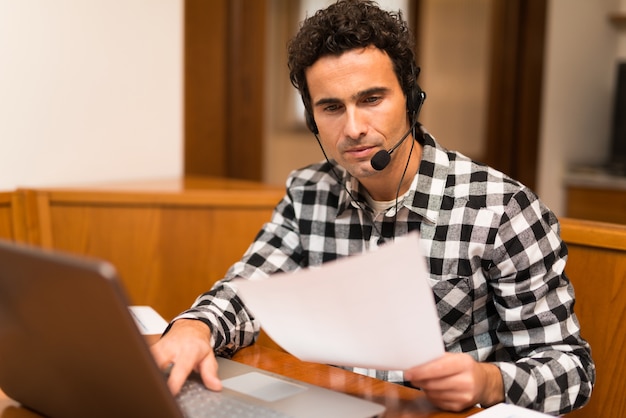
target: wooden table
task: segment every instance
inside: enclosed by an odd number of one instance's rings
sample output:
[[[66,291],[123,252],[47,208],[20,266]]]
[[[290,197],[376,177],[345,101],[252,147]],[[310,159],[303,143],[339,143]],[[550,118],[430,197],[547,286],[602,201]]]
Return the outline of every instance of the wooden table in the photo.
[[[286,353],[262,346],[258,344],[242,350],[235,355],[234,360],[306,382],[328,388],[385,405],[387,409],[385,417],[440,418],[456,418],[469,416],[480,411],[477,407],[460,413],[442,412],[430,404],[422,393],[418,390],[360,375],[337,368],[319,364],[303,362]],[[4,393],[0,392],[0,418],[40,418],[40,416],[24,408],[20,407],[18,403],[8,398]]]
[[[284,352],[264,347],[257,344],[240,351],[235,355],[234,360],[299,380],[345,393],[385,405],[387,409],[385,417],[408,417],[419,418],[423,417],[436,418],[451,418],[466,417],[481,411],[478,407],[459,413],[452,413],[440,411],[427,401],[423,393],[415,389],[346,371],[335,367],[319,364],[303,362]]]

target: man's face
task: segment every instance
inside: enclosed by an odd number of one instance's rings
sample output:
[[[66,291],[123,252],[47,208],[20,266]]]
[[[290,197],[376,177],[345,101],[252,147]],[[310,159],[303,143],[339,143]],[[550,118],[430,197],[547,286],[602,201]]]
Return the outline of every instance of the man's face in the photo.
[[[315,121],[319,130],[319,137],[326,153],[357,178],[362,179],[381,173],[372,168],[370,161],[376,152],[391,148],[403,135],[409,127],[406,109],[406,99],[393,69],[393,64],[385,52],[374,47],[367,47],[346,52],[339,56],[324,56],[307,69],[306,75]]]

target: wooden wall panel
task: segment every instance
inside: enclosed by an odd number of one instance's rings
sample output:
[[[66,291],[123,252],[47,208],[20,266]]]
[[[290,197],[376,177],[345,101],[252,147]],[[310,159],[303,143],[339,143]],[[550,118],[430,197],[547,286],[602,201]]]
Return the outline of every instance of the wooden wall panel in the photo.
[[[0,192],[0,238],[8,239],[26,243],[30,243],[36,232],[35,229],[38,226],[31,223],[29,207],[26,203],[26,194],[22,189],[10,192]]]
[[[619,417],[626,416],[626,398],[623,394],[626,390],[626,323],[624,319],[626,315],[626,226],[569,219],[561,220],[563,240],[568,244],[569,256],[565,271],[575,287],[576,297],[575,311],[580,321],[582,336],[590,343],[597,370],[597,381],[589,405],[566,416],[574,418]]]
[[[267,11],[266,0],[216,0],[212,1],[196,0],[185,0],[184,93],[184,108],[185,175],[219,176],[260,181],[262,177],[265,68],[266,17]]]
[[[228,18],[228,0],[184,0],[184,7],[184,158],[185,175],[225,176],[227,169],[226,151],[228,103],[227,67],[228,57],[227,51],[228,45],[227,26]]]
[[[568,217],[613,223],[626,224],[626,190],[615,188],[616,189],[594,187],[574,186],[567,186],[567,198],[566,213]]]
[[[535,187],[537,171],[537,162],[543,71],[543,60],[546,25],[547,0],[509,0],[507,1],[495,1],[492,20],[493,29],[491,37],[491,69],[487,131],[486,163],[522,182],[531,188]]]
[[[0,238],[9,239],[14,239],[13,220],[12,193],[6,192],[0,192]]]
[[[265,87],[266,83],[265,73],[266,61],[265,53],[267,10],[266,0],[230,0],[229,59],[228,63],[229,85],[228,96],[229,102],[227,149],[227,177],[262,181],[263,172],[264,124]]]
[[[177,192],[102,190],[43,190],[33,191],[37,196],[31,202],[37,202],[40,227],[40,246],[101,258],[112,262],[118,270],[132,303],[151,305],[168,320],[189,307],[199,294],[209,289],[243,253],[254,238],[263,223],[269,221],[272,210],[283,194],[282,189],[259,186],[259,190],[249,189],[182,190]]]
[[[253,239],[263,222],[269,220],[270,208],[250,209],[197,207],[191,208],[136,206],[79,206],[53,202],[50,209],[50,222],[54,248],[103,258],[112,262],[118,269],[133,304],[148,304],[169,319],[189,306],[200,293],[209,289],[216,279],[221,278],[231,264],[238,260]]]

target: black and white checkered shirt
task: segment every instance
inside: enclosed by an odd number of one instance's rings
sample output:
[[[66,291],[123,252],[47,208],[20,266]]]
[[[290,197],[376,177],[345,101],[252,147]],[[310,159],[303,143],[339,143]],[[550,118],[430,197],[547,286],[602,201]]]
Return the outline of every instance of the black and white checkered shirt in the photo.
[[[590,397],[595,371],[588,344],[579,336],[579,324],[573,312],[574,291],[564,272],[567,250],[560,238],[557,219],[528,188],[495,170],[475,162],[458,153],[447,151],[429,136],[425,142],[419,172],[401,203],[394,223],[395,206],[375,218],[357,181],[340,167],[324,162],[295,171],[288,178],[286,195],[276,208],[271,221],[264,226],[245,254],[210,291],[200,296],[191,309],[178,317],[201,319],[211,327],[216,353],[227,353],[253,343],[259,326],[227,283],[234,277],[257,278],[321,264],[344,256],[361,253],[378,245],[381,234],[388,240],[414,230],[419,230],[440,320],[446,351],[468,353],[479,361],[492,362],[500,368],[504,381],[506,402],[550,413],[563,413],[584,405]],[[373,371],[373,375],[391,380],[402,380],[401,372]],[[338,179],[344,182],[358,203],[354,202]],[[394,342],[390,340],[389,355],[393,355]]]

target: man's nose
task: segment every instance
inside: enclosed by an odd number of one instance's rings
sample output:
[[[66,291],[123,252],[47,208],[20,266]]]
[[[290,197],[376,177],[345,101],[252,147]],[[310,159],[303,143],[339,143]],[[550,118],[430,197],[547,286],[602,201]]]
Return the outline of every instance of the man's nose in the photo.
[[[354,108],[346,110],[345,117],[344,132],[345,136],[354,139],[358,139],[365,135],[367,128],[366,118],[364,116],[358,109]]]

